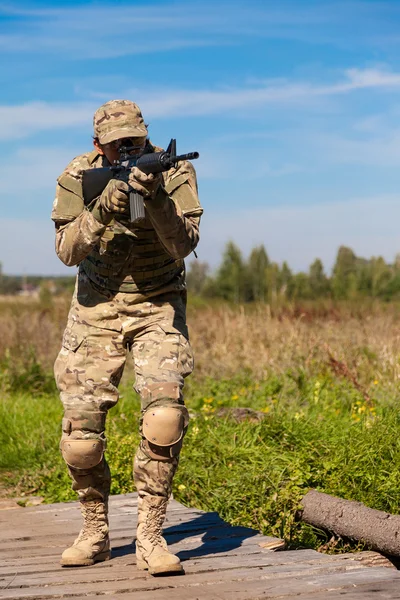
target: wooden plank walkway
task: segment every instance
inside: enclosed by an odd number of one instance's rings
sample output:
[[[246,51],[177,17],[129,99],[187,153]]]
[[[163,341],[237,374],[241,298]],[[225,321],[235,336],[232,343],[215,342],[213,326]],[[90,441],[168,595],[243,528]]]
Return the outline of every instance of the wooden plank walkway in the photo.
[[[113,553],[110,561],[83,568],[60,568],[59,563],[60,553],[75,538],[80,526],[80,515],[77,502],[0,511],[0,598],[19,600],[47,600],[56,598],[77,599],[94,599],[102,596],[124,600],[251,600],[262,598],[295,598],[299,600],[361,600],[400,599],[400,572],[381,566],[364,566],[357,555],[327,556],[311,550],[285,551],[273,552],[270,547],[279,546],[279,540],[264,536],[249,528],[228,526],[216,513],[208,513],[185,507],[175,501],[170,503],[164,532],[171,548],[184,562],[185,576],[155,578],[136,569],[133,539],[135,534],[137,499],[135,494],[111,497],[110,513]]]

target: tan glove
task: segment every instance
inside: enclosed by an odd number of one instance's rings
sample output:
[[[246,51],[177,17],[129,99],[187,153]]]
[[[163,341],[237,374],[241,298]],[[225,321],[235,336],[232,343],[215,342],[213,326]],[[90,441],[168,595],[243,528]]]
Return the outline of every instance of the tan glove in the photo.
[[[133,167],[129,176],[128,182],[131,187],[145,198],[153,198],[162,182],[162,178],[161,173],[153,174],[146,174],[136,167]]]
[[[123,181],[114,179],[111,179],[103,191],[98,202],[92,212],[93,216],[102,223],[109,224],[115,214],[121,215],[127,213],[129,209],[129,185]]]

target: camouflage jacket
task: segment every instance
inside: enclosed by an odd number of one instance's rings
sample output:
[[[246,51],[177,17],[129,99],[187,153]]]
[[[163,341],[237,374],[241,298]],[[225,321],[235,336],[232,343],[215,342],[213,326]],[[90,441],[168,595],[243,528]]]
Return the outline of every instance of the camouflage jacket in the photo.
[[[122,217],[114,219],[106,226],[96,219],[90,211],[99,204],[99,199],[94,200],[89,206],[85,206],[82,189],[82,172],[86,169],[109,166],[107,159],[95,150],[74,159],[57,180],[56,198],[53,205],[52,218],[56,226],[56,253],[67,266],[79,265],[79,271],[87,276],[96,286],[114,292],[118,291],[136,293],[139,301],[146,297],[184,288],[184,258],[194,250],[199,240],[199,225],[202,209],[199,203],[195,170],[190,162],[184,162],[163,174],[163,183],[154,199],[145,201],[145,220],[133,224]]]

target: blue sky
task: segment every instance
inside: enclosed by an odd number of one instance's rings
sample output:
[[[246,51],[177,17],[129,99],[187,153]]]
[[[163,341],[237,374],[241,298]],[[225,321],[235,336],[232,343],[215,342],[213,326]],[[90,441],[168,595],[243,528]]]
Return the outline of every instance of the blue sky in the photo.
[[[179,151],[199,150],[201,158],[195,163],[204,212],[198,256],[215,268],[227,241],[232,238],[242,249],[245,257],[254,245],[263,243],[273,261],[287,261],[294,270],[304,270],[319,256],[329,272],[340,244],[347,244],[363,257],[382,255],[390,262],[400,250],[400,1],[250,0],[243,2],[119,1],[107,2],[0,2],[1,99],[0,104],[0,199],[2,210],[0,229],[0,258],[5,274],[74,274],[55,256],[53,227],[50,216],[57,176],[74,156],[91,149],[92,116],[98,106],[113,98],[129,98],[140,105],[154,142],[165,147],[172,136],[177,138]]]

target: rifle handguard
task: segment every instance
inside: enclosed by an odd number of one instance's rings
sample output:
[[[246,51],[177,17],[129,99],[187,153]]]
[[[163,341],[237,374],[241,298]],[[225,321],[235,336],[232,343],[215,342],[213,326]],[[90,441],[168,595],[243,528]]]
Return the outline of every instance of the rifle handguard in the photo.
[[[196,159],[200,156],[198,152],[193,152],[176,156],[177,155],[172,155],[166,151],[161,151],[163,152],[151,153],[142,155],[136,162],[136,167],[146,174],[154,174],[167,171],[175,166],[180,161]]]

